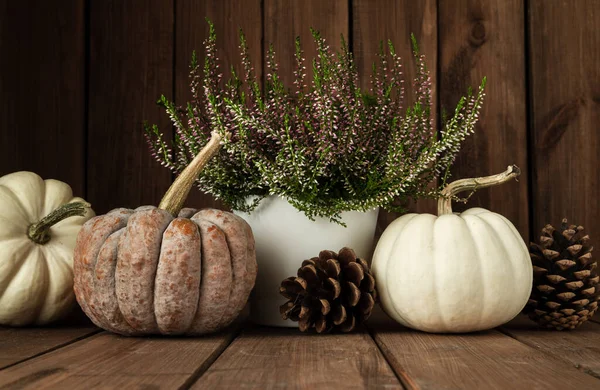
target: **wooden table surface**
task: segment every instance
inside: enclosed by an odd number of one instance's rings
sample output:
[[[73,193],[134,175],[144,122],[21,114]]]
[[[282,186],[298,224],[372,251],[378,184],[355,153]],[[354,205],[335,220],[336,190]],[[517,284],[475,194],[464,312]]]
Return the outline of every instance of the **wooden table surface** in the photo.
[[[526,318],[520,317],[498,329],[474,334],[454,335],[428,334],[404,328],[384,318],[381,313],[357,332],[349,334],[304,334],[294,329],[260,327],[243,322],[221,333],[199,338],[127,338],[101,331],[85,320],[49,328],[10,329],[0,327],[0,389],[88,389],[92,388],[125,389],[187,389],[238,388],[261,389],[352,389],[356,388],[423,389],[600,389],[600,323],[588,322],[575,331],[561,332],[540,330]]]

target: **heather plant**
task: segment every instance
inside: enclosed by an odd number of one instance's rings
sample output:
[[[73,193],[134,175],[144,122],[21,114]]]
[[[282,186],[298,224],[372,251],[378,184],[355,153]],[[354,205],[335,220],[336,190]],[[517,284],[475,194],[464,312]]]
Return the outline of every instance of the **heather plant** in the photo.
[[[178,107],[163,96],[160,101],[173,121],[175,131],[173,151],[156,126],[145,126],[153,155],[165,166],[175,172],[181,171],[208,140],[212,130],[218,131],[224,138],[223,147],[197,178],[199,189],[222,200],[235,210],[251,212],[262,199],[270,195],[283,197],[310,218],[324,217],[341,224],[340,212],[353,210],[365,211],[378,207],[401,212],[405,200],[440,196],[440,189],[428,185],[436,178],[440,178],[443,186],[462,141],[474,131],[483,99],[485,78],[476,94],[471,91],[458,102],[452,116],[444,121],[439,134],[432,113],[431,79],[425,61],[413,37],[412,41],[417,74],[413,81],[414,103],[406,107],[402,61],[391,42],[380,50],[378,63],[374,65],[368,90],[359,89],[359,78],[352,54],[342,37],[341,50],[333,52],[318,32],[312,31],[318,54],[312,61],[312,81],[307,81],[307,66],[299,39],[295,40],[295,64],[293,85],[284,85],[280,77],[274,49],[270,47],[266,55],[264,89],[257,79],[244,35],[240,33],[240,49],[243,74],[238,75],[232,68],[230,78],[224,82],[216,54],[216,37],[213,25],[209,21],[210,33],[205,43],[206,51],[203,73],[194,53],[190,72],[192,99],[185,107]]]

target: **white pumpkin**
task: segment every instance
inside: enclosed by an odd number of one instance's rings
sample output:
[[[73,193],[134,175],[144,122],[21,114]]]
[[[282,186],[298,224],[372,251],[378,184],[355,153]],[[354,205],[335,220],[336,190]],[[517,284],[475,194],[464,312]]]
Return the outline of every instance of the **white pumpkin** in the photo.
[[[75,301],[73,289],[73,253],[77,235],[81,226],[95,214],[81,198],[74,198],[70,186],[57,180],[43,180],[33,172],[17,172],[0,177],[0,325],[21,326],[33,324],[46,324],[59,318],[71,310]]]
[[[450,206],[451,198],[461,191],[472,190],[502,183],[520,174],[518,167],[512,166],[503,174],[477,179],[464,179],[450,184],[442,193],[446,196],[438,202],[438,216],[427,214],[406,214],[391,223],[381,237],[374,253],[372,266],[382,306],[386,313],[402,325],[423,331],[441,333],[470,332],[493,328],[509,321],[521,312],[528,300],[531,291],[533,272],[528,250],[516,228],[503,216],[481,208],[472,208],[460,214],[453,214]]]

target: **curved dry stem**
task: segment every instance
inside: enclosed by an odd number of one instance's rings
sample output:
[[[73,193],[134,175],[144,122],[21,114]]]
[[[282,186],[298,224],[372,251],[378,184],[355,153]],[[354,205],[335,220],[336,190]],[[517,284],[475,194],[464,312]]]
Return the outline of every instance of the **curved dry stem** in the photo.
[[[86,202],[73,202],[64,204],[40,220],[40,221],[29,226],[27,233],[29,239],[38,244],[43,245],[49,242],[51,238],[49,231],[52,226],[65,219],[74,216],[84,216],[87,209],[92,206]]]
[[[176,217],[183,206],[196,179],[204,167],[213,156],[219,151],[220,147],[221,135],[214,130],[211,135],[211,139],[189,164],[180,174],[172,184],[163,197],[158,207],[169,212]]]
[[[499,174],[484,177],[460,179],[449,184],[442,190],[442,195],[438,200],[438,215],[452,214],[452,207],[451,203],[458,193],[466,191],[471,191],[473,192],[481,188],[499,185],[519,176],[521,172],[520,168],[516,165],[512,165],[507,168],[507,170]]]

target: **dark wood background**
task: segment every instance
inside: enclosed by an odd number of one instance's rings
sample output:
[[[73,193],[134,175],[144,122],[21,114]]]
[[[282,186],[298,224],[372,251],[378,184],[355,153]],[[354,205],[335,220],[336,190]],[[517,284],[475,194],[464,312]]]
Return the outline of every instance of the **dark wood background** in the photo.
[[[466,142],[454,169],[454,178],[498,173],[514,162],[524,170],[519,182],[478,192],[468,206],[482,206],[506,215],[527,239],[548,222],[557,223],[564,217],[587,227],[594,240],[600,238],[600,152],[600,0],[214,0],[74,0],[54,2],[42,0],[0,0],[0,175],[19,170],[32,170],[44,177],[66,181],[100,213],[118,206],[156,204],[173,179],[171,174],[150,158],[142,131],[142,121],[157,122],[166,134],[172,133],[167,115],[155,103],[161,93],[182,103],[188,96],[188,64],[193,49],[200,51],[207,32],[206,16],[215,22],[225,70],[238,62],[237,28],[245,29],[254,59],[260,58],[269,42],[273,43],[283,71],[291,74],[293,39],[297,34],[310,43],[309,25],[319,30],[337,48],[340,34],[348,36],[361,73],[368,76],[380,40],[390,38],[406,60],[408,77],[414,72],[410,58],[409,33],[414,32],[431,65],[438,107],[453,107],[470,84],[476,86],[484,75],[488,77],[487,97],[476,134]],[[196,207],[216,204],[210,198],[194,192],[189,203]],[[414,207],[420,211],[434,211],[433,202],[422,202]],[[396,216],[381,213],[380,230]],[[315,50],[307,46],[309,58]]]

